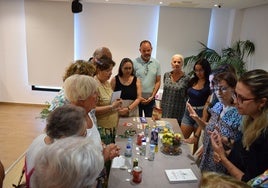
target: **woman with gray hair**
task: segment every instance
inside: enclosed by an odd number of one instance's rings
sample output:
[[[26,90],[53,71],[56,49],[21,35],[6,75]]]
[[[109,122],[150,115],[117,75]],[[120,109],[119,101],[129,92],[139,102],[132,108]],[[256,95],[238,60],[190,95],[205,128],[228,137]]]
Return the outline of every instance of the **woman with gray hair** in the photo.
[[[33,172],[35,167],[34,165],[36,157],[38,152],[48,145],[53,144],[57,140],[67,137],[74,136],[86,136],[87,133],[86,128],[87,123],[86,120],[87,115],[84,109],[80,107],[69,104],[61,107],[56,108],[53,112],[50,113],[47,119],[47,123],[45,131],[46,133],[40,135],[36,138],[34,140],[27,150],[25,157],[25,169],[26,183],[27,187],[29,187],[31,176]]]
[[[104,163],[103,157],[99,150],[95,147],[93,142],[89,139],[85,139],[77,137],[69,137],[59,140],[51,145],[46,147],[40,151],[36,159],[35,166],[35,170],[32,176],[31,187],[38,188],[47,188],[51,187],[64,188],[75,188],[94,187],[97,178],[103,167]]]
[[[71,76],[65,80],[64,85],[65,95],[68,100],[69,101],[73,104],[77,106],[79,106],[85,109],[90,116],[89,112],[96,107],[97,97],[98,97],[97,88],[97,82],[92,77],[84,75],[73,75]],[[100,135],[97,129],[97,127],[94,121],[92,121],[92,117],[87,116],[88,127],[87,128],[87,137],[89,137],[93,139],[95,144],[100,147],[101,147],[101,142]],[[119,156],[120,149],[117,145],[112,143],[106,146],[103,143],[103,152],[105,161],[112,159],[117,156]]]

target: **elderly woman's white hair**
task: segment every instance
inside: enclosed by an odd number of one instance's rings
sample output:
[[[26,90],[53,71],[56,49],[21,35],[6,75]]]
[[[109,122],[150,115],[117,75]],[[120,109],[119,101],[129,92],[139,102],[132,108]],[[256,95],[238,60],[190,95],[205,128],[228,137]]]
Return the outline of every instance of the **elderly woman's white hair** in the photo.
[[[94,94],[97,90],[97,83],[94,79],[93,77],[82,75],[75,74],[67,78],[64,82],[63,89],[64,87],[65,96],[69,102],[76,103],[80,100],[85,100],[90,96]]]
[[[98,176],[103,168],[104,164],[103,157],[101,153],[94,145],[91,139],[86,138],[82,137],[68,137],[59,140],[52,144],[47,146],[42,150],[38,154],[37,159],[35,163],[34,171],[32,176],[31,187],[38,188],[47,188],[51,187],[64,188],[68,187],[69,188],[85,188],[92,187],[95,183]]]

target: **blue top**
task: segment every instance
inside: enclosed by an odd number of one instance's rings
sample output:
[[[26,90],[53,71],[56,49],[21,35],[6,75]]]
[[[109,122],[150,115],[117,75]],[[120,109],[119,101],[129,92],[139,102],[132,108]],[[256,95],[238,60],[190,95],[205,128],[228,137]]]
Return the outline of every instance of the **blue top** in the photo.
[[[193,106],[204,106],[207,100],[209,95],[210,95],[210,88],[208,84],[204,84],[206,85],[202,88],[203,89],[197,90],[191,87],[187,90],[187,92],[189,99],[189,103]]]
[[[157,76],[161,76],[161,70],[159,62],[155,59],[151,57],[149,61],[147,62],[143,61],[141,57],[137,57],[137,58],[133,60],[134,70],[137,77],[141,80],[142,88],[142,97],[146,98],[150,97],[152,93],[156,82],[156,78]]]
[[[203,155],[201,159],[200,166],[201,171],[213,171],[221,173],[226,173],[227,171],[224,166],[220,163],[215,163],[213,157],[213,150],[210,139],[210,135],[209,135],[208,131],[213,131],[217,125],[218,129],[218,130],[222,136],[224,136],[233,140],[240,140],[242,136],[241,128],[242,116],[240,115],[235,107],[228,107],[226,112],[224,113],[222,117],[220,117],[220,115],[223,109],[223,104],[220,102],[218,102],[210,109],[209,110],[211,114],[211,117],[206,127],[204,132],[203,147]]]

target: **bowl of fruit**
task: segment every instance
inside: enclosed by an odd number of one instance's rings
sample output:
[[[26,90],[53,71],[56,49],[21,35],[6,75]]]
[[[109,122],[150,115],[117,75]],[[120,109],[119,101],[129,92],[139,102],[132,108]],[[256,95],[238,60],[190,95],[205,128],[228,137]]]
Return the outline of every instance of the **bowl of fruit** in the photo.
[[[180,133],[176,133],[166,132],[168,133],[164,133],[161,140],[162,143],[161,150],[164,154],[173,155],[177,155],[181,154],[181,147],[180,149],[181,141],[182,137]]]

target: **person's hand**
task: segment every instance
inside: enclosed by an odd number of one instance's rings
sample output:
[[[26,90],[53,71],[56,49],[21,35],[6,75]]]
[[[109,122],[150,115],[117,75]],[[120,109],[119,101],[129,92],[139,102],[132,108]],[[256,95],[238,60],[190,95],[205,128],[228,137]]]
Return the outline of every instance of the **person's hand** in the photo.
[[[103,148],[103,153],[105,161],[111,160],[116,157],[120,156],[120,146],[119,148],[116,144],[112,143]]]
[[[129,111],[127,107],[126,107],[119,109],[118,112],[120,116],[128,116],[129,115]]]
[[[197,150],[194,155],[197,157],[195,158],[201,159],[202,156],[204,152],[204,146],[202,146],[204,145],[200,146]]]
[[[198,114],[196,112],[193,108],[190,103],[187,102],[186,105],[186,107],[189,113],[190,117],[191,117],[195,120],[199,118]]]
[[[115,100],[112,104],[112,109],[115,111],[119,111],[117,110],[121,109],[122,103],[122,99],[119,99]]]
[[[215,153],[217,153],[216,159],[217,157],[219,161],[226,157],[226,154],[222,143],[222,139],[221,136],[217,130],[212,131],[214,132],[210,132],[210,137],[212,146]]]
[[[153,100],[154,100],[154,97],[150,96],[152,97],[150,97],[146,99],[142,98],[143,99],[145,100],[141,100],[141,104],[147,105],[148,104]]]
[[[220,163],[221,162],[221,158],[219,154],[217,152],[213,152],[213,159],[216,163]]]

